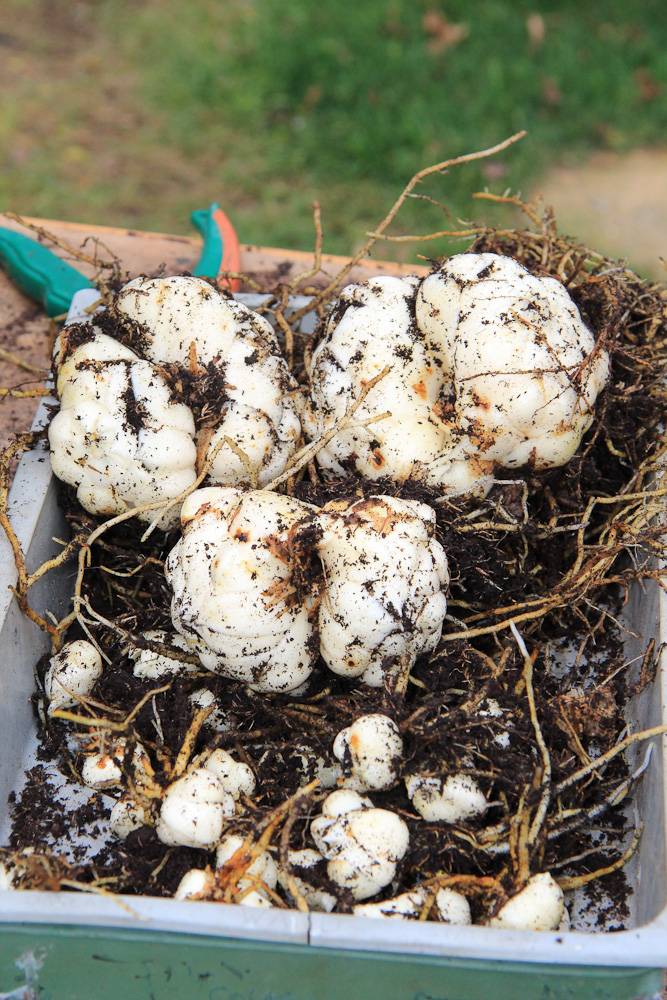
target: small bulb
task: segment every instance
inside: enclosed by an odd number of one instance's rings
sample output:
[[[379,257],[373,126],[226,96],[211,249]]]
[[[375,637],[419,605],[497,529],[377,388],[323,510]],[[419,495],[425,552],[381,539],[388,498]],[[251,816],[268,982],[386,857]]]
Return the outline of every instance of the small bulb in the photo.
[[[309,910],[323,912],[332,912],[338,901],[336,896],[312,885],[303,878],[294,873],[294,868],[307,871],[324,862],[323,856],[316,850],[306,848],[299,850],[289,850],[288,855],[288,860],[291,867],[291,875],[296,887],[307,904]],[[279,867],[278,874],[278,882],[285,893],[291,896],[290,881],[286,871]]]
[[[183,900],[200,898],[204,899],[209,896],[215,887],[215,878],[208,870],[190,869],[182,878],[174,894],[175,900]]]
[[[109,829],[120,839],[124,840],[135,830],[146,824],[147,816],[142,806],[132,798],[122,798],[116,802],[112,808],[108,823]]]
[[[373,807],[371,803],[353,791],[345,789],[333,793],[323,802],[322,813],[311,822],[311,834],[319,851],[327,861],[327,874],[330,879],[350,891],[355,899],[366,899],[374,895],[392,881],[396,873],[397,864],[405,854],[409,845],[408,827],[398,815],[388,810]]]
[[[207,758],[204,766],[218,777],[224,789],[237,801],[244,795],[250,797],[254,794],[256,783],[254,773],[249,765],[234,760],[232,756],[223,749],[217,749]]]
[[[357,904],[353,910],[354,916],[363,916],[372,918],[417,919],[428,901],[430,893],[426,888],[417,889],[378,903]],[[433,908],[431,912],[439,921],[459,925],[469,925],[471,921],[470,907],[465,896],[448,888],[440,888],[432,902]]]
[[[464,774],[457,774],[447,778],[444,782],[440,778],[423,775],[413,775],[405,779],[407,793],[414,807],[426,821],[454,823],[482,813],[487,809],[488,804],[486,798],[472,778]]]
[[[565,908],[562,889],[547,871],[531,877],[521,891],[509,899],[489,921],[489,926],[507,929],[545,931],[557,929],[562,920]]]
[[[15,882],[16,870],[10,864],[0,862],[0,891],[12,890],[16,888]]]
[[[218,700],[212,691],[206,688],[200,688],[189,695],[189,701],[195,711],[201,708],[213,705],[213,709],[204,722],[204,727],[219,732],[224,732],[229,731],[230,727],[224,713],[219,705]]]
[[[178,845],[208,848],[215,846],[220,840],[226,819],[235,816],[234,798],[223,788],[218,778],[204,767],[199,767],[173,782],[167,789],[164,795],[156,828],[157,835],[162,842],[173,846]]]
[[[123,764],[127,749],[127,741],[121,737],[113,743],[103,752],[91,754],[86,757],[81,770],[81,777],[84,784],[92,788],[101,789],[112,787],[122,784],[123,774]],[[135,774],[144,772],[148,759],[145,752],[141,746],[137,744],[130,757],[129,765]]]
[[[384,790],[392,787],[397,782],[397,768],[404,746],[397,726],[389,717],[379,714],[369,714],[359,718],[349,727],[338,733],[333,745],[333,754],[344,763],[347,757],[351,766],[351,774],[342,780],[345,786],[357,791],[376,790]]]
[[[176,674],[190,672],[196,672],[198,668],[196,664],[185,662],[151,650],[135,647],[130,650],[129,655],[135,664],[133,671],[134,676],[145,679],[156,680]],[[152,630],[141,633],[142,638],[155,641],[168,646],[173,646],[185,652],[192,652],[186,638],[177,633],[160,630]]]
[[[56,710],[74,707],[83,699],[90,695],[103,672],[102,658],[96,647],[86,640],[76,640],[66,644],[60,652],[51,658],[44,682],[45,693],[48,701],[48,714],[50,715]]]
[[[240,877],[236,883],[238,891],[244,894],[237,900],[240,905],[261,907],[269,907],[273,905],[268,894],[264,889],[275,890],[278,880],[278,868],[272,856],[267,852],[261,852],[247,868],[244,874],[250,877]],[[246,839],[238,835],[232,834],[225,837],[217,848],[216,855],[216,869],[222,869],[243,846]]]

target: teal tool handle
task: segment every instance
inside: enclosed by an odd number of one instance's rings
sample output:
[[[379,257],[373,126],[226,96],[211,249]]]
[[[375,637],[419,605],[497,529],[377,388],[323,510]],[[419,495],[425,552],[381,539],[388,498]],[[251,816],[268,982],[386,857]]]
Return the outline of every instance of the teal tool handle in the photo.
[[[91,287],[92,283],[76,269],[58,257],[45,246],[15,231],[0,226],[0,262],[14,282],[28,295],[43,305],[48,315],[52,317],[67,313],[74,293],[84,288]]]
[[[233,226],[228,217],[215,201],[207,210],[202,209],[193,211],[190,219],[203,236],[203,247],[198,261],[192,272],[196,276],[217,279],[220,272],[238,273],[241,269],[241,253],[238,238]],[[235,293],[240,290],[240,282],[238,278],[221,278],[218,283]]]
[[[224,246],[222,236],[215,219],[215,212],[219,206],[214,202],[209,209],[199,209],[191,212],[191,220],[193,224],[202,235],[203,243],[201,254],[192,272],[196,276],[216,278],[222,264]]]
[[[45,246],[19,232],[0,226],[0,262],[14,282],[28,295],[42,304],[50,317],[67,314],[74,294],[82,289],[93,287],[92,283],[76,269],[57,256]],[[240,251],[237,236],[229,220],[218,204],[212,203],[209,209],[201,209],[192,213],[192,221],[203,236],[203,248],[193,274],[215,279],[221,270],[240,271]],[[233,291],[238,291],[239,283],[235,278],[223,282]]]

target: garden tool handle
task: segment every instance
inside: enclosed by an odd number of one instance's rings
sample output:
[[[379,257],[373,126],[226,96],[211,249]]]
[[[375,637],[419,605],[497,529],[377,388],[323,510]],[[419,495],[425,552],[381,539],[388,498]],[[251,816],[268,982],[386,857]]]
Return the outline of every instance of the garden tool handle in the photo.
[[[92,283],[76,269],[56,255],[47,247],[21,233],[4,227],[0,227],[0,262],[16,285],[32,298],[41,303],[50,317],[60,316],[66,314],[75,293],[81,289],[91,287]]]
[[[240,247],[237,235],[230,221],[218,204],[214,202],[207,210],[203,209],[193,211],[191,215],[192,222],[201,233],[204,241],[200,257],[193,271],[193,275],[217,279],[219,274],[227,271],[239,273],[241,264]],[[239,279],[222,277],[218,283],[234,293],[239,291],[241,283]]]
[[[19,232],[0,226],[0,262],[16,285],[32,298],[41,303],[50,317],[65,316],[75,293],[81,289],[93,287],[93,283],[80,272],[58,256],[46,246]],[[216,279],[221,271],[239,272],[240,266],[240,249],[238,239],[231,223],[217,203],[212,203],[209,208],[192,212],[192,221],[202,234],[204,242],[199,259],[193,271],[194,275]],[[236,293],[240,287],[239,279],[222,279],[220,283]]]

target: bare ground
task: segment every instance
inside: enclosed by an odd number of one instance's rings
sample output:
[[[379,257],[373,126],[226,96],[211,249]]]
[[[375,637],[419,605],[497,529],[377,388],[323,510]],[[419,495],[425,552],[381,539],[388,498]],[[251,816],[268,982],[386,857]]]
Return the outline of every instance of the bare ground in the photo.
[[[587,245],[608,255],[623,258],[642,275],[660,280],[667,280],[667,272],[660,258],[667,258],[667,149],[637,150],[627,154],[598,153],[581,166],[556,168],[537,185],[534,193],[542,196],[546,203],[554,207],[560,230],[576,237]]]

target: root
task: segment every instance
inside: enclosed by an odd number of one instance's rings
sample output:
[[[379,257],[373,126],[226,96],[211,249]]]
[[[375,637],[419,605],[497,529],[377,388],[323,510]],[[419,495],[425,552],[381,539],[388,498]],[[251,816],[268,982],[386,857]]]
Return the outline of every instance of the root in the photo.
[[[417,172],[408,183],[384,219],[362,247],[326,287],[306,306],[296,312],[289,320],[294,326],[307,312],[318,309],[328,302],[350,272],[370,251],[392,222],[404,203],[411,195],[415,187],[427,177],[437,173],[443,173],[449,169],[473,161],[490,157],[502,151],[521,139],[526,135],[525,131],[521,131],[493,147],[474,153],[453,158],[425,168]]]
[[[303,468],[311,463],[317,453],[323,449],[333,438],[343,430],[352,425],[352,419],[368,394],[377,383],[391,371],[388,365],[381,372],[367,383],[359,393],[356,400],[348,409],[344,417],[337,421],[334,426],[321,437],[307,445],[290,460],[285,472],[277,477],[264,487],[265,490],[273,490],[296,474]],[[383,419],[391,415],[389,411],[364,421],[364,425]]]
[[[599,879],[604,876],[612,873],[624,867],[633,855],[635,854],[641,838],[643,830],[643,825],[639,825],[635,831],[631,843],[625,853],[612,864],[606,867],[598,869],[587,874],[574,877],[561,877],[556,879],[560,887],[564,891],[570,891],[581,887]]]
[[[542,790],[540,803],[526,836],[526,842],[529,847],[534,844],[542,828],[547,812],[551,795],[551,761],[549,752],[542,733],[537,715],[533,685],[532,680],[534,659],[538,651],[531,657],[515,625],[511,623],[510,627],[524,659],[523,679],[529,704],[530,716],[535,732],[536,741],[542,755],[543,765],[541,777],[541,786]]]

